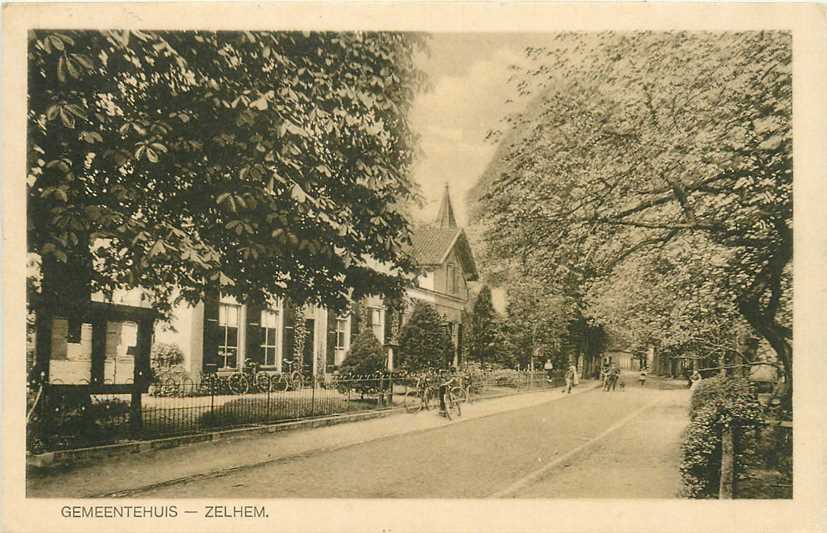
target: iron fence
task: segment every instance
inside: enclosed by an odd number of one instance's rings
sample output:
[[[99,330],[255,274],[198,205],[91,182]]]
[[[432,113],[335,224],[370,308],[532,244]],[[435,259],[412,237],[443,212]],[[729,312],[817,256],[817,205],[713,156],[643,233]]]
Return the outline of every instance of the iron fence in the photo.
[[[333,376],[303,377],[279,375],[246,375],[241,373],[224,376],[209,374],[197,382],[185,375],[173,376],[167,375],[155,381],[141,397],[140,424],[131,419],[129,394],[92,394],[50,393],[48,388],[30,387],[30,403],[44,402],[39,406],[32,405],[28,422],[28,449],[33,452],[80,448],[133,440],[142,440],[187,435],[234,428],[283,423],[315,418],[401,407],[409,394],[415,394],[416,381],[422,375],[398,372],[356,376]],[[544,372],[498,370],[461,375],[462,382],[474,398],[545,389],[562,384],[562,377],[556,374],[550,382]]]

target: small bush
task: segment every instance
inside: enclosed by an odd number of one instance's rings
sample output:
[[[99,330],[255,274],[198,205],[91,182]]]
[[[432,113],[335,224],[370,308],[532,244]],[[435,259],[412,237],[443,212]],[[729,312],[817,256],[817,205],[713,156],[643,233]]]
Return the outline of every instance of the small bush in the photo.
[[[690,422],[685,434],[682,449],[683,458],[680,468],[683,487],[682,492],[684,496],[692,498],[717,498],[720,478],[722,429],[730,426],[735,439],[736,465],[744,465],[743,457],[749,451],[744,449],[744,440],[745,430],[757,427],[762,423],[763,415],[762,408],[748,380],[738,377],[717,378],[706,379],[699,384],[693,393],[690,405]]]
[[[371,330],[366,328],[359,332],[353,341],[351,348],[341,366],[339,371],[341,378],[337,387],[343,393],[349,389],[354,390],[363,395],[374,392],[378,385],[380,376],[387,375],[386,356],[383,348]]]
[[[171,343],[156,343],[152,346],[151,353],[151,368],[157,373],[163,371],[180,364],[184,361],[184,355],[182,350],[177,344]]]

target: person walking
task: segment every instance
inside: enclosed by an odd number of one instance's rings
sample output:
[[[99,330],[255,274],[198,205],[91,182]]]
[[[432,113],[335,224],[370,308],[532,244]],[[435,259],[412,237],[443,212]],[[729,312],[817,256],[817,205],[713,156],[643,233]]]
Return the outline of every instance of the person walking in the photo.
[[[552,377],[553,365],[550,357],[545,361],[544,368],[546,375],[546,381],[550,383],[552,382]]]
[[[613,391],[615,390],[620,377],[620,369],[616,366],[613,365],[610,370],[610,378],[609,376],[610,384],[610,390]]]
[[[576,375],[576,368],[574,364],[570,364],[570,365],[565,375],[565,386],[564,393],[570,393],[574,383],[574,379]]]
[[[640,372],[639,376],[639,380],[641,387],[645,387],[645,385],[647,377],[647,373],[646,369],[642,369]]]
[[[694,390],[698,385],[702,379],[702,377],[700,373],[696,370],[692,374],[691,378],[692,384],[690,388],[690,390]]]

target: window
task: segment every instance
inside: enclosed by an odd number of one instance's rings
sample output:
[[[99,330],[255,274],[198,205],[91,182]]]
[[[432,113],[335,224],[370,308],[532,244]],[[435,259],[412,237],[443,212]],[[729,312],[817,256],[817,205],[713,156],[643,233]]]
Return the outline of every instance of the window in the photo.
[[[264,358],[263,366],[275,366],[277,361],[278,347],[279,309],[267,309],[261,312],[262,343],[261,347]]]
[[[218,350],[219,363],[221,368],[230,369],[236,369],[238,361],[239,331],[239,324],[240,306],[238,305],[220,303],[219,306],[219,313],[218,324],[220,331],[220,336]]]
[[[456,269],[454,263],[448,263],[446,276],[447,277],[446,284],[448,291],[453,294],[457,292],[456,275]]]
[[[336,319],[336,350],[347,350],[346,341],[346,334],[347,330],[348,322],[347,318],[342,318],[340,317]]]
[[[383,309],[379,308],[370,308],[370,323],[372,330],[380,343],[384,343],[384,316]]]

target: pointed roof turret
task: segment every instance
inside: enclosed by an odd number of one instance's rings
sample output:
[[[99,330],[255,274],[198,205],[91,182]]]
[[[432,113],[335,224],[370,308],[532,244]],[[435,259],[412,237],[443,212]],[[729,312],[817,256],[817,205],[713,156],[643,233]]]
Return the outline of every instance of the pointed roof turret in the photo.
[[[435,223],[439,228],[457,228],[457,225],[449,193],[448,183],[446,183],[444,193]]]

